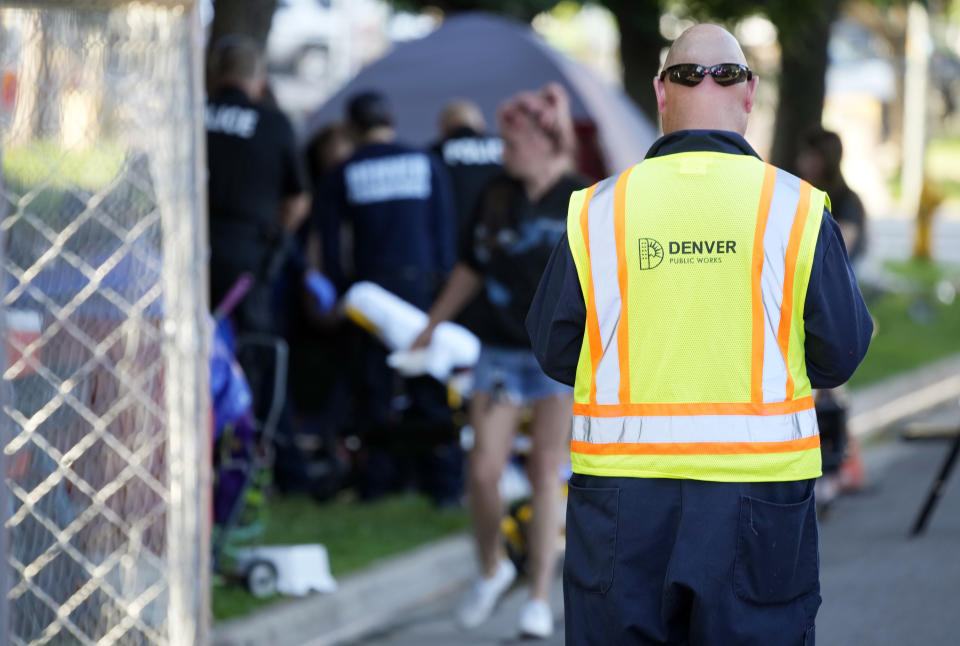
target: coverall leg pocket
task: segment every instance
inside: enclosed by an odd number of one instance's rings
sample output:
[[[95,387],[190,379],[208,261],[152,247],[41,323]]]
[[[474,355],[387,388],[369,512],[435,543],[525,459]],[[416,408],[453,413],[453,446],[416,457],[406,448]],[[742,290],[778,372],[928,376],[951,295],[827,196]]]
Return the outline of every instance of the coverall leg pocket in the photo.
[[[787,603],[817,590],[819,581],[818,535],[813,494],[799,503],[779,504],[744,496],[740,500],[739,522],[734,571],[734,591],[742,600],[757,604],[780,604]]]
[[[613,582],[615,566],[620,488],[587,488],[577,486],[571,483],[568,487],[566,538],[567,547],[564,562],[564,577],[571,584],[587,592],[603,594],[609,590]]]

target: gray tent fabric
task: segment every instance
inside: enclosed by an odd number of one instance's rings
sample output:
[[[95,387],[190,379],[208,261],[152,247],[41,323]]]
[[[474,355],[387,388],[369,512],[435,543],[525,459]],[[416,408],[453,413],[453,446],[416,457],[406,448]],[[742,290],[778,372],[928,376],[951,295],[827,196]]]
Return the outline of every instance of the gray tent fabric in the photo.
[[[380,59],[362,69],[356,77],[334,95],[307,120],[305,134],[309,137],[330,122],[343,119],[347,101],[358,92],[374,89],[386,95],[391,104],[400,138],[413,145],[427,145],[438,137],[437,121],[440,111],[453,98],[471,99],[480,106],[491,127],[495,124],[495,111],[502,101],[520,91],[535,89],[550,81],[560,82],[569,92],[574,120],[595,123],[600,151],[610,173],[622,171],[641,160],[657,135],[657,130],[620,89],[608,84],[543,41],[528,25],[490,14],[471,12],[450,17],[435,31],[424,38],[400,44]]]

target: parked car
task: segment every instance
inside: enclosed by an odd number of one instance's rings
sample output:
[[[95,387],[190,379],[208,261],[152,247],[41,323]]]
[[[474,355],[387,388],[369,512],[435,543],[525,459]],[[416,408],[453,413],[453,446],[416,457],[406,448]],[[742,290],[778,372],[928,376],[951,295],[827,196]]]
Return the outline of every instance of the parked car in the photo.
[[[328,73],[332,46],[342,13],[331,10],[331,0],[279,0],[273,18],[266,45],[266,57],[270,71],[291,73],[304,79],[319,79]]]

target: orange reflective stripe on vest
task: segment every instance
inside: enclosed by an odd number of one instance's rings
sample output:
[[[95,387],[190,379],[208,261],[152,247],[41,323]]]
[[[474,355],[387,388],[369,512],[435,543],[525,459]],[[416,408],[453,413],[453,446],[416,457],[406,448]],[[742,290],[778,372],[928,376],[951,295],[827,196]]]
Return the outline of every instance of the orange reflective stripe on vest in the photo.
[[[820,472],[818,435],[809,382],[805,372],[802,309],[826,196],[798,178],[749,156],[714,153],[683,153],[650,159],[573,196],[568,221],[568,237],[584,295],[588,319],[575,384],[573,464],[575,472],[644,477],[685,477],[720,480],[777,480],[815,477]]]

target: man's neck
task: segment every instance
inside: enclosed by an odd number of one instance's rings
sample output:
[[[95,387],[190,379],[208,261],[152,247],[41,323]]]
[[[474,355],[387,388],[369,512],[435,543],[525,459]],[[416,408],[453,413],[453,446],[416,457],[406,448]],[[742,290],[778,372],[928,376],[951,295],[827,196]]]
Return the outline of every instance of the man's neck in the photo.
[[[257,84],[253,81],[235,78],[226,79],[217,85],[216,90],[218,92],[229,90],[239,91],[245,95],[249,101],[256,103],[260,98],[261,93],[258,90]]]
[[[366,144],[382,144],[391,143],[395,140],[396,136],[395,130],[389,126],[377,126],[367,131],[363,137],[363,142]]]
[[[707,151],[721,152],[735,154],[747,154],[759,158],[756,152],[744,138],[734,131],[704,130],[688,130],[686,131],[675,131],[664,135],[654,142],[645,155],[645,160],[654,157],[682,152]]]

